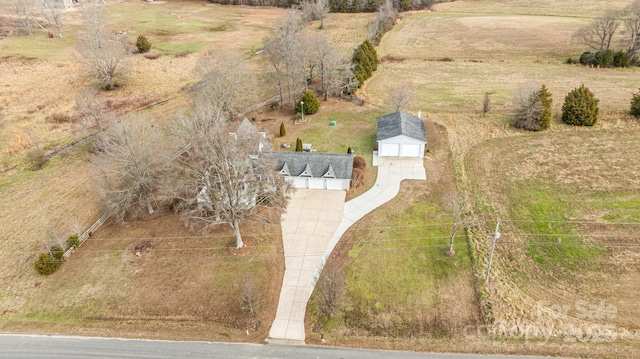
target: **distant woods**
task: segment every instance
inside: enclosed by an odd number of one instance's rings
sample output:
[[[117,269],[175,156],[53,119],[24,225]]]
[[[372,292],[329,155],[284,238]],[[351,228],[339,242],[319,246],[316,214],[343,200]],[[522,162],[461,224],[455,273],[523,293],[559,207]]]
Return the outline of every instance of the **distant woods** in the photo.
[[[327,0],[330,12],[338,13],[376,12],[383,4],[385,0]],[[268,6],[289,8],[293,6],[300,7],[304,5],[302,0],[209,0],[210,2],[228,5]],[[393,8],[401,12],[403,11],[427,9],[432,7],[436,3],[441,1],[431,0],[392,0]]]

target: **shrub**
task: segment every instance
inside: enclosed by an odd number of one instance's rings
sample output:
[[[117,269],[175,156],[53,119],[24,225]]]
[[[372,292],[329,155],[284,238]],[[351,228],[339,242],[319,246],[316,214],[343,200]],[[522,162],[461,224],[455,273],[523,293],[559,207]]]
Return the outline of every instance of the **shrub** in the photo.
[[[350,147],[348,147],[347,152],[347,154],[352,154],[352,148]]]
[[[362,169],[354,168],[352,171],[351,187],[353,188],[357,188],[361,186],[364,182],[364,172]]]
[[[631,103],[630,114],[637,118],[640,118],[640,90],[639,90],[632,95]]]
[[[606,50],[604,51],[600,51],[595,54],[594,63],[596,65],[600,67],[601,68],[605,68],[609,67],[613,64],[614,60],[614,54],[612,50]]]
[[[582,53],[579,59],[580,64],[585,65],[592,65],[594,62],[595,55],[592,53],[588,51]]]
[[[303,146],[302,142],[300,138],[297,138],[296,143],[295,151],[298,152],[303,152]]]
[[[301,113],[304,109],[304,114],[310,115],[316,113],[319,109],[320,103],[315,94],[311,91],[306,91],[302,96],[296,103],[296,112]],[[305,104],[301,104],[302,101]]]
[[[78,235],[71,235],[66,241],[66,248],[69,249],[73,248],[74,249],[78,247],[80,243]]]
[[[278,110],[279,106],[279,103],[277,101],[270,103],[270,108],[273,112],[274,111]]]
[[[144,53],[149,51],[151,48],[151,42],[149,42],[147,38],[143,35],[139,35],[137,38],[136,43],[136,47],[140,53]]]
[[[43,150],[39,148],[35,148],[28,151],[27,156],[27,160],[29,164],[29,169],[35,171],[42,169],[48,161],[49,159]]]
[[[580,87],[575,89],[568,93],[562,107],[562,121],[570,125],[579,126],[591,126],[595,124],[599,115],[598,100],[592,92],[588,88],[582,85]]]
[[[352,57],[353,69],[353,74],[359,82],[360,87],[367,79],[371,77],[373,73],[377,68],[378,61],[377,52],[371,41],[365,40],[354,52]]]
[[[367,166],[366,161],[363,157],[359,156],[354,156],[353,163],[353,168],[362,170],[366,169]]]
[[[153,60],[157,59],[163,55],[159,52],[149,52],[151,53],[146,53],[144,56],[146,59]]]
[[[279,133],[280,137],[284,137],[286,134],[286,129],[284,123],[282,122],[280,126],[280,128]]]
[[[535,83],[528,83],[517,90],[513,100],[513,123],[514,127],[535,131],[543,130],[548,128],[550,124],[552,116],[551,106],[552,102],[552,96],[544,84],[539,89]]]
[[[622,50],[621,50],[614,53],[613,64],[613,66],[618,67],[629,67],[630,65],[630,61],[626,52]]]
[[[64,251],[60,246],[56,245],[51,247],[48,252],[43,252],[38,255],[38,257],[34,263],[34,269],[40,274],[45,275],[49,275],[55,272],[59,268],[63,261]]]

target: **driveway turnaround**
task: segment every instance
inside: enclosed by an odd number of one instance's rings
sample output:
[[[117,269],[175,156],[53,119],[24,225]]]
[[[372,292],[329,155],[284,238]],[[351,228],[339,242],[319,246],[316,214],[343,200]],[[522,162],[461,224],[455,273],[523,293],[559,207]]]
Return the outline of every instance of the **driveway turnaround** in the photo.
[[[324,263],[337,243],[348,228],[371,211],[389,201],[397,195],[402,180],[407,179],[427,180],[422,159],[393,159],[377,158],[374,153],[374,164],[378,164],[378,174],[375,185],[368,191],[344,204],[345,191],[337,191],[298,189],[294,194],[282,221],[282,229],[285,258],[285,273],[275,320],[270,331],[271,342],[280,342],[304,344],[305,336],[304,322],[306,306]]]

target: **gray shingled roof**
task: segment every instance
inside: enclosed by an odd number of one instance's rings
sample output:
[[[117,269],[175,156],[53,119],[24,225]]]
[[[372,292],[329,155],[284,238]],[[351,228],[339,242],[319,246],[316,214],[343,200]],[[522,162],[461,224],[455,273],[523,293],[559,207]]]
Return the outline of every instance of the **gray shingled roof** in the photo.
[[[426,135],[422,120],[416,116],[402,112],[396,112],[382,116],[377,119],[377,141],[401,135],[404,135],[414,139],[426,142]]]
[[[339,154],[312,152],[300,152],[274,151],[271,154],[277,163],[276,168],[277,171],[282,171],[285,164],[290,176],[299,176],[306,169],[311,172],[313,178],[321,178],[328,172],[332,172],[325,177],[332,178],[332,174],[339,179],[351,179],[353,164],[353,155],[349,154]]]

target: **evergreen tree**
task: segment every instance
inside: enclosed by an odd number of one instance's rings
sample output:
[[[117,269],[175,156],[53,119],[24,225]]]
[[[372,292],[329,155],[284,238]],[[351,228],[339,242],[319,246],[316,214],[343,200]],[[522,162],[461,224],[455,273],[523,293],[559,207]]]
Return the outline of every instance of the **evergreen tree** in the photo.
[[[589,89],[582,84],[580,87],[573,90],[566,95],[562,110],[562,121],[570,125],[579,126],[591,126],[595,124],[599,115],[599,110],[598,105],[599,101]]]
[[[280,128],[280,137],[284,137],[286,134],[286,129],[284,124],[282,121]]]
[[[137,38],[136,43],[136,47],[140,53],[144,53],[149,51],[151,47],[151,43],[148,40],[144,35],[139,35]]]
[[[634,93],[632,97],[631,102],[630,114],[636,118],[640,118],[640,90],[638,90],[638,91]]]
[[[552,111],[551,107],[552,103],[552,96],[544,84],[543,84],[537,94],[537,96],[542,106],[542,113],[540,117],[539,122],[538,130],[543,130],[549,128],[551,122],[552,116]]]
[[[302,142],[300,138],[297,138],[296,143],[295,151],[298,152],[303,152],[303,147]]]

